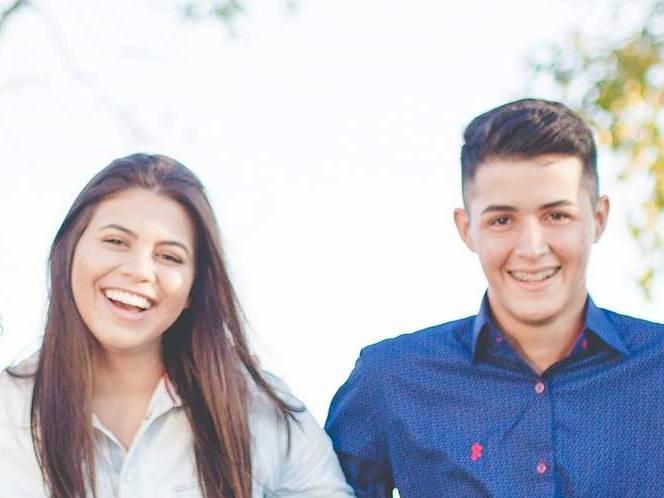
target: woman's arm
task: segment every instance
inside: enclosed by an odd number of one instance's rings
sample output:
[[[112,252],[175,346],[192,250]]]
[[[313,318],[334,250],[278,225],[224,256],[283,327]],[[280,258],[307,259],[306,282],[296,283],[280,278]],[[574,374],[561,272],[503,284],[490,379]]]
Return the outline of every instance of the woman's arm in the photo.
[[[290,450],[282,464],[277,486],[274,490],[274,497],[287,498],[346,498],[355,496],[345,479],[337,458],[334,452],[329,438],[308,411],[296,414],[297,423],[291,423],[291,445]]]

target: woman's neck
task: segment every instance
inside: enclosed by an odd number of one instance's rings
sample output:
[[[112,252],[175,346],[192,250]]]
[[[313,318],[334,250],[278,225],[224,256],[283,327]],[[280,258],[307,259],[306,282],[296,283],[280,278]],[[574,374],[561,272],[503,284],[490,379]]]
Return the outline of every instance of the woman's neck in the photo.
[[[125,397],[142,396],[151,396],[164,372],[163,362],[160,353],[128,354],[121,354],[105,351],[98,351],[93,365],[94,388],[93,397],[120,396]]]
[[[94,381],[92,407],[94,413],[105,427],[113,433],[125,450],[129,449],[141,425],[156,387],[163,374],[163,363],[159,351],[148,354],[119,354],[106,351],[98,351],[93,362],[93,371]]]

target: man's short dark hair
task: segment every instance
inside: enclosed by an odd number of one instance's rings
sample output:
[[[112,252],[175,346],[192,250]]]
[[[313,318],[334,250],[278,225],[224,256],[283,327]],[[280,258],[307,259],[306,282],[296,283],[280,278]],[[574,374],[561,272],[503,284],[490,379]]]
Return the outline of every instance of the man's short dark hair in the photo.
[[[467,205],[467,190],[482,163],[496,159],[526,159],[548,154],[559,154],[577,157],[582,163],[584,176],[588,182],[591,200],[597,199],[599,186],[596,164],[597,160],[596,147],[592,132],[580,116],[561,103],[537,99],[523,99],[499,106],[474,118],[464,131],[464,143],[461,153],[462,177],[462,192]]]

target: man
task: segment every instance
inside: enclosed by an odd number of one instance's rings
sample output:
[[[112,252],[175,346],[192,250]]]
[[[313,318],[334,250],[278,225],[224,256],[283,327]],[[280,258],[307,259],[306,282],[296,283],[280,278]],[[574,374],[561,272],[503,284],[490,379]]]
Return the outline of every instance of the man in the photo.
[[[489,286],[477,315],[387,340],[364,349],[352,374],[333,399],[326,425],[347,477],[360,498],[385,498],[398,488],[401,498],[482,497],[664,497],[664,326],[599,309],[587,295],[585,275],[591,247],[603,234],[609,210],[609,199],[598,194],[596,150],[591,131],[577,115],[559,103],[528,99],[506,104],[475,118],[465,130],[461,157],[464,207],[453,214],[462,241],[478,256]]]

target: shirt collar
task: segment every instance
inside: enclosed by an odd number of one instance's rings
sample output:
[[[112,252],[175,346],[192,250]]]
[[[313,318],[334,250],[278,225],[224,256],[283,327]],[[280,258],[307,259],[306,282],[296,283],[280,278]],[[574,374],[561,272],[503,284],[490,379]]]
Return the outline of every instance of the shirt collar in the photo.
[[[148,409],[148,416],[156,417],[168,411],[173,408],[182,407],[182,401],[176,391],[175,387],[170,380],[168,376],[164,373],[154,393]]]
[[[588,295],[585,311],[585,329],[590,331],[603,342],[622,355],[629,357],[630,353],[618,329],[606,315],[605,311],[595,305],[592,299]],[[473,322],[471,341],[471,357],[476,360],[478,345],[481,333],[488,327],[494,326],[491,316],[488,298],[488,293],[485,293],[481,304],[480,309]]]
[[[588,297],[586,306],[585,325],[586,330],[590,330],[592,333],[617,352],[624,356],[630,356],[630,352],[618,328],[608,317],[606,311],[596,306],[591,298]]]
[[[183,403],[176,391],[175,387],[165,374],[160,380],[152,396],[146,416],[154,419],[174,408],[182,407]],[[24,406],[20,424],[23,429],[31,429],[31,405],[27,401]],[[93,413],[92,418],[92,423],[93,427],[100,428],[101,424],[97,417]]]
[[[481,303],[480,309],[474,320],[473,324],[471,341],[471,355],[474,360],[476,357],[478,344],[480,335],[486,326],[492,326],[492,322],[490,316],[490,312],[488,300],[488,293],[485,293]]]

